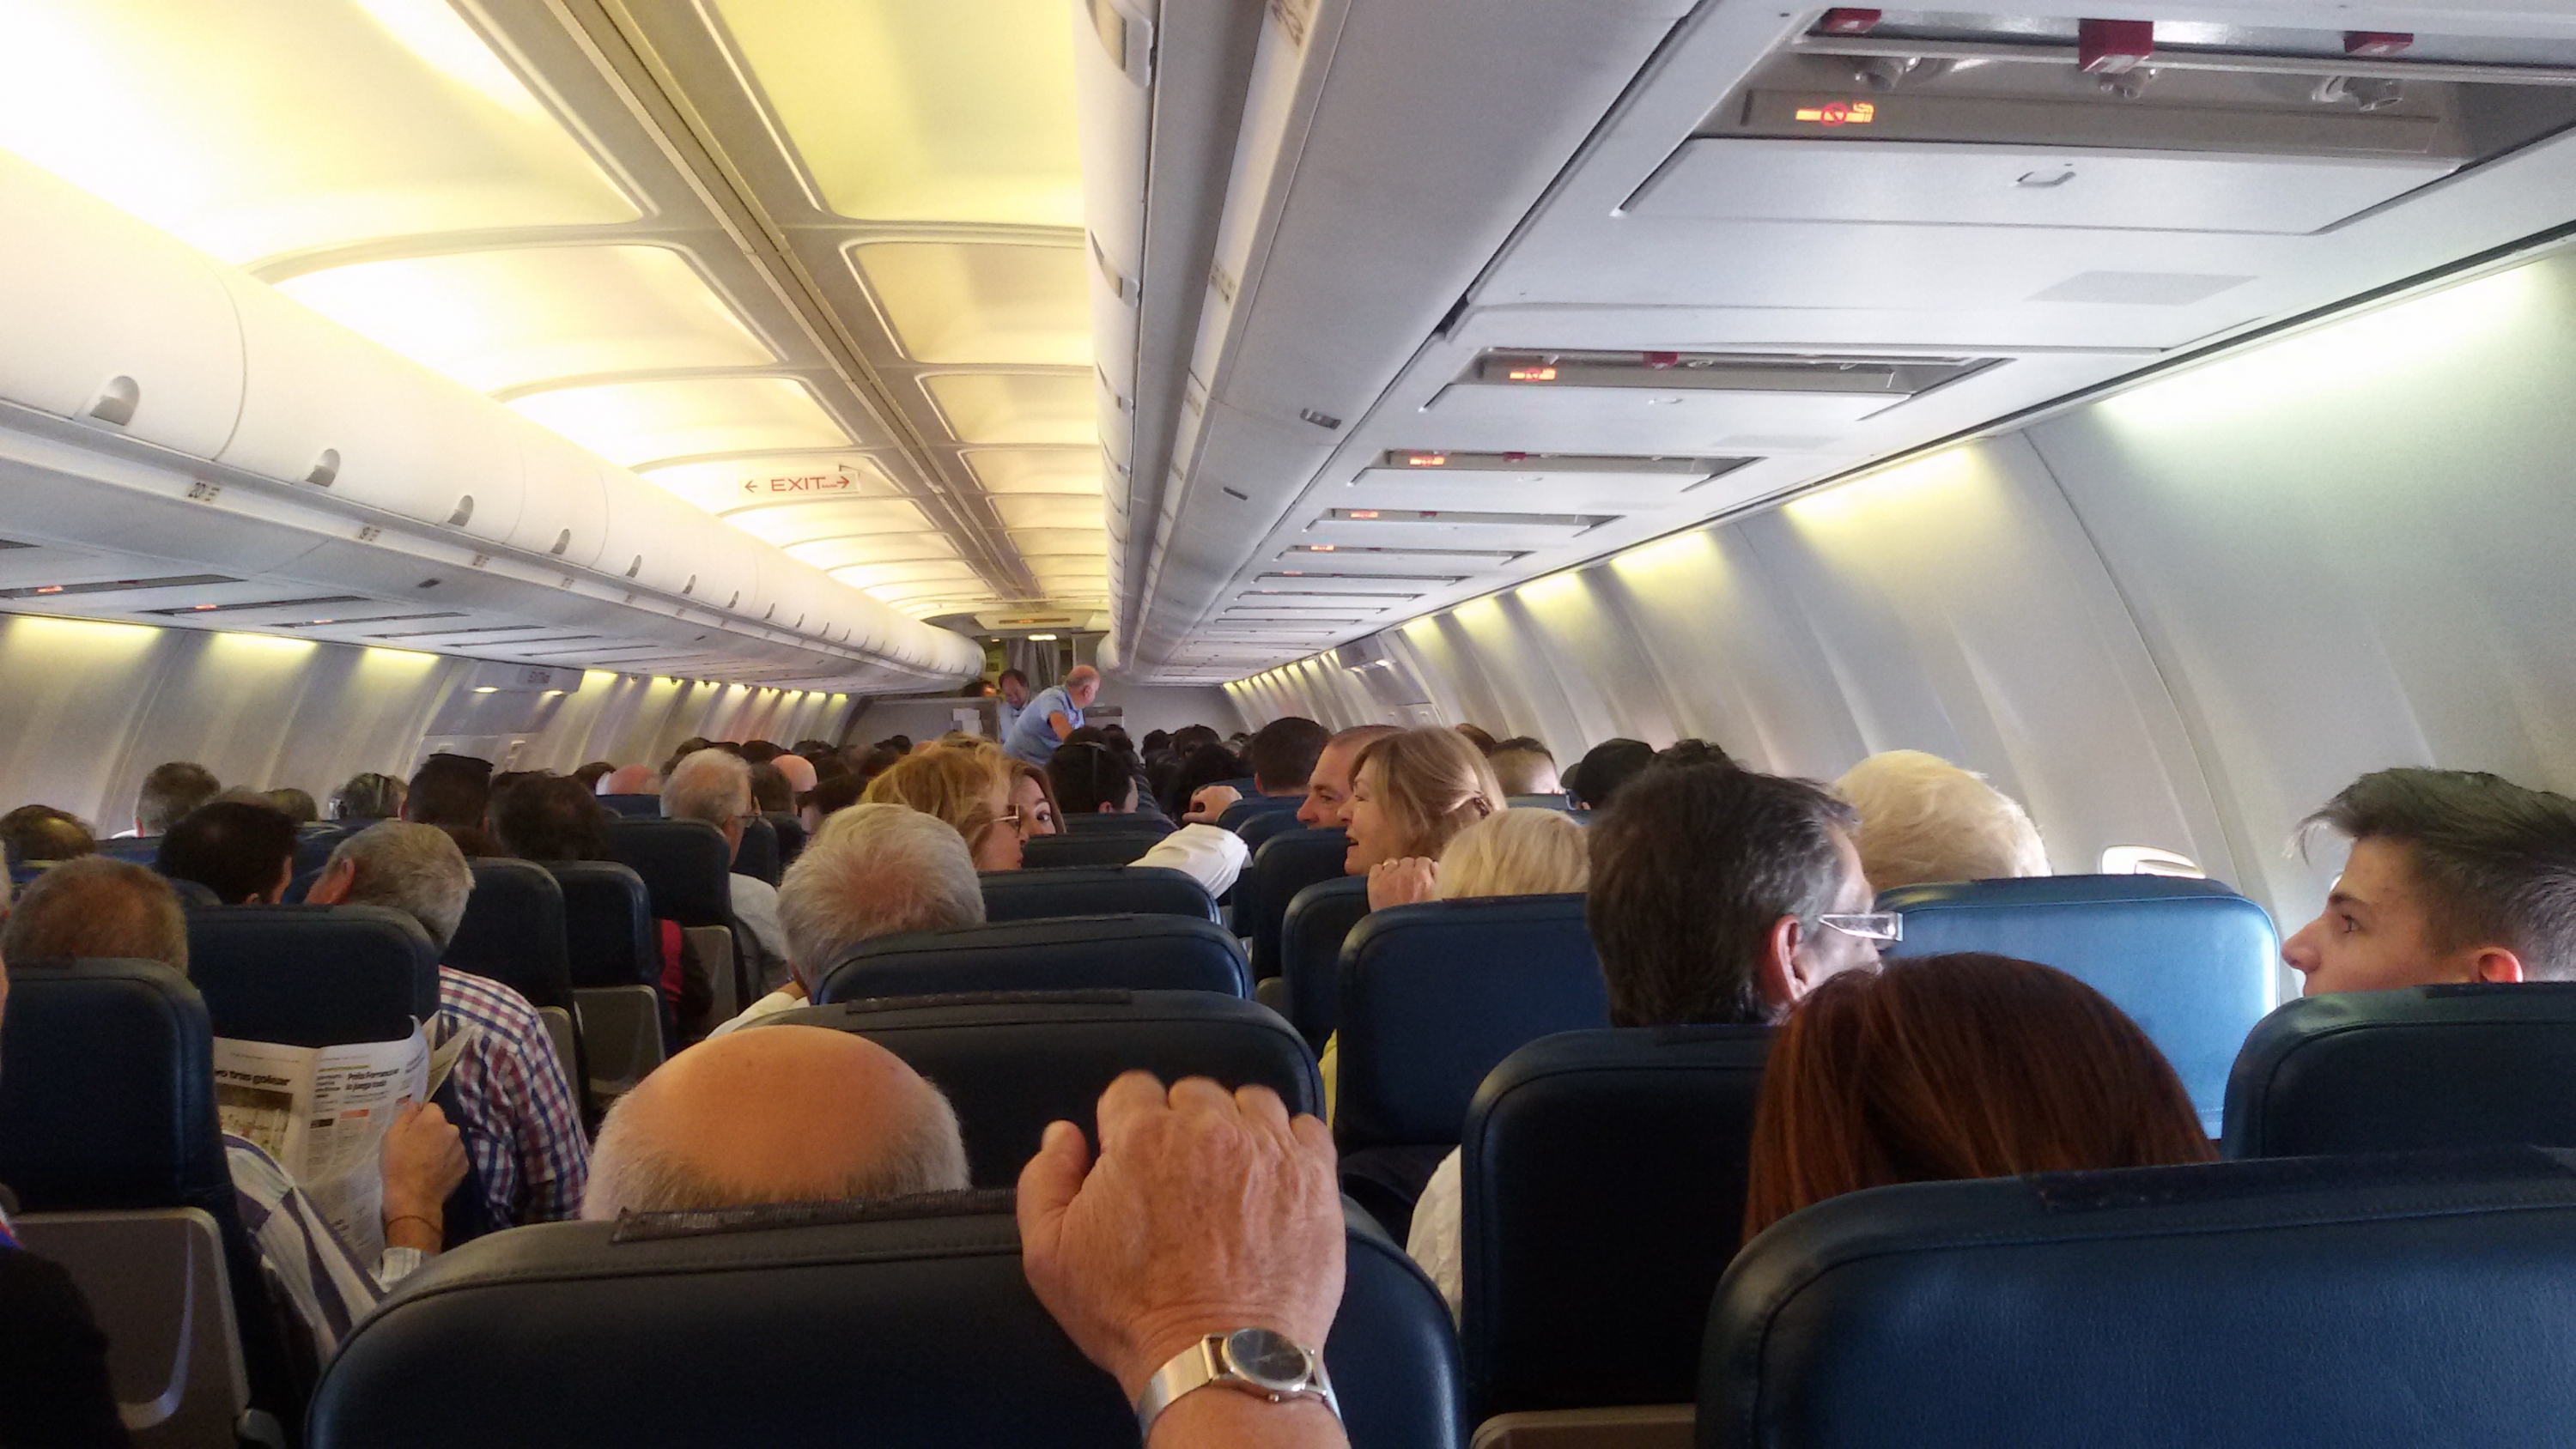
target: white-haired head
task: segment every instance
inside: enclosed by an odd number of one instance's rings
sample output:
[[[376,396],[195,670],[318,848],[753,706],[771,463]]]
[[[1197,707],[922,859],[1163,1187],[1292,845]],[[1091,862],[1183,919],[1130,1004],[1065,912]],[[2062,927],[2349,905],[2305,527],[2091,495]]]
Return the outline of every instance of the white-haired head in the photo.
[[[810,994],[820,985],[822,973],[859,942],[885,935],[981,924],[986,916],[979,878],[961,835],[939,819],[900,804],[859,804],[830,814],[783,877],[779,892],[779,916],[794,973]]]
[[[2047,875],[2051,873],[2039,832],[2021,806],[1989,785],[1982,776],[1922,751],[1902,750],[1870,755],[1836,782],[1836,792],[1859,812],[1862,821],[1854,839],[1870,884],[1880,891],[1911,884]]]

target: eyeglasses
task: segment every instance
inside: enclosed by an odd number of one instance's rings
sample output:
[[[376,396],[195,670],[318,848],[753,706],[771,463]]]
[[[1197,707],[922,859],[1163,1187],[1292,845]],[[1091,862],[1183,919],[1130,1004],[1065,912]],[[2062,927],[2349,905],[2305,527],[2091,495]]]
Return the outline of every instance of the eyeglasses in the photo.
[[[1896,942],[1902,940],[1902,915],[1896,912],[1874,912],[1855,914],[1826,914],[1816,918],[1820,925],[1851,937],[1878,942]]]

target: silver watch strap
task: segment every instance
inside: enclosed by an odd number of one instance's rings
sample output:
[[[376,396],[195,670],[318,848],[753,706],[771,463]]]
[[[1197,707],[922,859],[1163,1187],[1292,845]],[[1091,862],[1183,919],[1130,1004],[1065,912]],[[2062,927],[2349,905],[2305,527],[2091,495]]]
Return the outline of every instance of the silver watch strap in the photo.
[[[1176,1355],[1149,1379],[1137,1406],[1141,1443],[1149,1444],[1153,1424],[1166,1408],[1186,1394],[1214,1384],[1279,1402],[1292,1398],[1320,1400],[1338,1419],[1340,1410],[1319,1352],[1308,1349],[1309,1373],[1305,1387],[1278,1394],[1231,1371],[1226,1359],[1224,1345],[1228,1335],[1209,1335]]]

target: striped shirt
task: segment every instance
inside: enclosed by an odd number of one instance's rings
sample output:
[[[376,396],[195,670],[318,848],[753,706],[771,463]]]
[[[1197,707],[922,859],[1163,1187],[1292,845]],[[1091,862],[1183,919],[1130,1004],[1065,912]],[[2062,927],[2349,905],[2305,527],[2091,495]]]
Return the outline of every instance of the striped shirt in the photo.
[[[524,997],[504,984],[441,966],[439,1009],[430,1033],[433,1051],[469,1028],[476,1033],[456,1061],[449,1079],[458,1111],[457,1127],[484,1193],[493,1228],[575,1218],[587,1183],[587,1145],[572,1090],[540,1016]]]
[[[278,1164],[255,1144],[227,1133],[223,1139],[238,1212],[271,1277],[310,1332],[319,1355],[326,1360],[355,1323],[381,1299],[385,1290],[418,1268],[427,1256],[420,1249],[388,1246],[374,1267],[362,1264],[331,1228],[317,1207]]]

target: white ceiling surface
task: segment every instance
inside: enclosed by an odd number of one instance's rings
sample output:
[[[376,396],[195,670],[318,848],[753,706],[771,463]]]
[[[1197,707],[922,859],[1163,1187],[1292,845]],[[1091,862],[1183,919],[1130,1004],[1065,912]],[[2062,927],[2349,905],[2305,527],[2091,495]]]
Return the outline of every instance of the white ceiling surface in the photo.
[[[2439,168],[2383,164],[2284,166],[2250,189],[2239,157],[2201,167],[2114,166],[2124,196],[2046,188],[1939,210],[1939,194],[1991,169],[1961,148],[1917,148],[1919,165],[1880,143],[1762,142],[1728,161],[1676,153],[1750,68],[1817,18],[1750,3],[1426,7],[1393,0],[1321,0],[1288,178],[1265,214],[1266,267],[1210,369],[1205,322],[1197,382],[1215,393],[1154,567],[1122,611],[1124,666],[1157,679],[1230,679],[1728,512],[2150,365],[2162,356],[2317,308],[2567,222],[2576,212],[2576,134],[2544,141],[2312,235],[2302,229],[2430,179]],[[2003,359],[2002,364],[1914,398],[1518,387],[1464,383],[1485,349],[1846,353]],[[2576,25],[2565,9],[2430,4],[2323,11],[2297,6],[2195,7],[2167,18],[2330,31],[2361,29],[2566,40]],[[1584,533],[1547,539],[1522,528],[1458,529],[1506,541],[1517,557],[1298,551],[1406,527],[1330,521],[1329,510],[1402,508],[1616,515]],[[1420,450],[1754,456],[1721,478],[1437,471],[1380,466],[1386,453]],[[1422,575],[1298,620],[1279,607],[1370,587],[1323,573]],[[2038,3],[2016,13],[2080,18],[2083,6]],[[1343,420],[1336,429],[1298,421],[1303,407]],[[1931,213],[1942,225],[1867,219]]]

